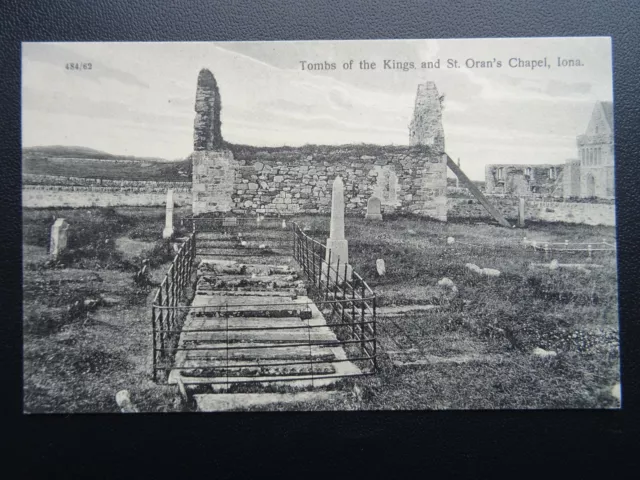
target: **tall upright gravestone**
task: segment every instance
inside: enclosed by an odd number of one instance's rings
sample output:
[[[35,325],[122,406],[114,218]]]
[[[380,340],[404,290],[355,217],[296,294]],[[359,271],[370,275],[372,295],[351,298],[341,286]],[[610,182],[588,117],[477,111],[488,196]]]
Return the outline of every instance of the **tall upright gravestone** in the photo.
[[[350,280],[352,275],[352,268],[348,262],[348,243],[345,237],[345,221],[344,214],[345,210],[344,193],[344,185],[342,180],[339,176],[333,181],[330,228],[330,235],[326,242],[326,247],[325,269],[327,264],[330,264],[333,269],[337,269],[339,278],[345,278],[346,273],[346,280]],[[330,272],[331,277],[335,275],[335,272]]]
[[[162,238],[166,240],[171,238],[174,234],[173,219],[173,211],[174,207],[173,196],[173,190],[169,189],[167,192],[166,208],[165,219],[165,226],[162,233]]]
[[[193,173],[192,188],[193,197],[192,210],[194,215],[210,212],[229,212],[232,207],[232,197],[238,163],[233,157],[231,151],[225,149],[221,131],[221,97],[215,77],[208,69],[202,69],[199,73],[198,77],[195,100],[194,139],[194,151],[191,156]]]

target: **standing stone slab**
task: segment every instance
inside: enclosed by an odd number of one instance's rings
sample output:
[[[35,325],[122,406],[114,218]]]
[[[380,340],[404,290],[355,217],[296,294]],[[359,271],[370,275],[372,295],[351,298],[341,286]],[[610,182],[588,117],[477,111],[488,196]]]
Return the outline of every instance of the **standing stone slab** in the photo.
[[[69,224],[64,219],[60,218],[56,220],[51,228],[50,243],[50,248],[49,253],[51,257],[55,258],[66,249],[68,240],[68,232]]]
[[[341,278],[345,276],[345,268],[346,270],[346,279],[350,281],[352,273],[352,268],[348,263],[348,243],[345,237],[345,223],[344,214],[345,210],[344,191],[344,185],[342,180],[338,175],[333,182],[332,195],[331,224],[330,222],[330,237],[327,239],[325,264],[330,262],[332,268],[338,268],[338,277]]]
[[[384,276],[386,273],[386,267],[384,259],[377,259],[376,262],[376,266],[377,272],[379,276]]]
[[[367,211],[364,219],[371,220],[382,220],[381,207],[381,201],[377,196],[373,196],[368,199],[367,205]]]
[[[171,238],[174,234],[173,219],[174,201],[173,203],[173,189],[169,189],[167,192],[166,208],[165,219],[165,226],[162,233],[162,238],[166,240]]]

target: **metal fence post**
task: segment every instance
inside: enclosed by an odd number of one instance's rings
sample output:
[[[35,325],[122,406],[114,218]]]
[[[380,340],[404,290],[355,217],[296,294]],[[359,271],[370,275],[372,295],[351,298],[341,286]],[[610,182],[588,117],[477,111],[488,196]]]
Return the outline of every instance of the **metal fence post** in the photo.
[[[361,316],[361,323],[360,327],[361,339],[361,347],[363,354],[366,354],[365,343],[364,329],[365,323],[365,306],[366,302],[364,299],[366,298],[365,289],[365,285],[364,280],[360,279],[362,283],[362,288],[361,293],[362,297]]]
[[[378,372],[377,371],[377,310],[376,312],[377,306],[377,297],[374,293],[373,298],[373,307],[372,330],[373,336],[372,340],[373,346],[373,361],[374,373]]]
[[[156,315],[155,303],[152,307],[152,369],[153,367],[152,375],[153,381],[157,383],[157,363],[156,358],[157,350],[156,327]]]

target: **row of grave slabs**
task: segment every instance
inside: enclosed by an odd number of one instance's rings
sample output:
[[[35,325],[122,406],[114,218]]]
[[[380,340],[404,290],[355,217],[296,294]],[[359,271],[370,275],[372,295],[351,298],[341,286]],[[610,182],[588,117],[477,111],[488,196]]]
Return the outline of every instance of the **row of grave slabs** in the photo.
[[[360,369],[348,359],[341,343],[326,322],[324,315],[307,295],[305,282],[293,258],[292,230],[286,220],[224,217],[216,219],[195,219],[197,273],[195,294],[181,332],[173,368],[169,376],[169,383],[177,383],[193,408],[199,411],[235,410],[278,403],[296,403],[327,399],[347,395],[339,387],[343,378],[361,374]]]

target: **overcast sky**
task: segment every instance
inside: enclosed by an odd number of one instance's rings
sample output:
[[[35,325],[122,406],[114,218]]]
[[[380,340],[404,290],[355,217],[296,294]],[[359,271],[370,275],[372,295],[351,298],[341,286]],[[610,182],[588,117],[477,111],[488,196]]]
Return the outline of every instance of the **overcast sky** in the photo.
[[[217,79],[222,99],[222,135],[228,142],[263,146],[362,143],[406,145],[417,85],[427,80],[435,80],[438,90],[446,96],[443,120],[448,155],[461,159],[463,168],[472,179],[482,180],[486,163],[558,163],[576,156],[575,137],[584,131],[596,100],[612,101],[611,45],[608,38],[554,39],[395,40],[367,41],[190,43],[23,43],[23,146],[68,145],[89,147],[115,154],[162,157],[169,159],[184,158],[192,152],[195,89],[198,72],[203,67],[210,69]],[[433,61],[440,58],[441,69],[383,70],[383,60],[413,61],[418,68],[421,61]],[[524,60],[547,58],[552,68],[532,69],[508,67],[507,62],[516,56]],[[337,63],[336,71],[302,71],[300,61]],[[466,59],[503,61],[502,68],[465,68]],[[557,68],[557,57],[582,60],[583,67]],[[91,71],[69,71],[64,66],[69,62],[92,62]],[[377,70],[359,70],[356,65],[360,59],[377,62]],[[446,59],[456,59],[462,68],[446,69]],[[354,70],[344,70],[341,64],[354,58]]]

